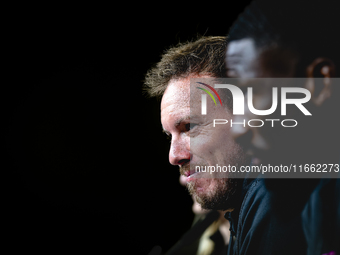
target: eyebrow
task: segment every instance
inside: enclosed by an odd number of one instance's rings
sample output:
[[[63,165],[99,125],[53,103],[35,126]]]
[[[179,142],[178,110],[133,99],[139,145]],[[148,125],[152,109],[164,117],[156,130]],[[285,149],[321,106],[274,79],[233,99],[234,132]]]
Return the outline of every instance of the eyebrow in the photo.
[[[180,125],[183,121],[190,119],[190,115],[186,115],[188,116],[185,116],[181,118],[180,118],[176,121],[174,126],[176,127]]]
[[[190,119],[190,115],[189,115],[182,117],[177,120],[176,121],[174,125],[174,127],[178,127],[183,121]],[[169,136],[171,135],[171,133],[162,127],[162,132]]]

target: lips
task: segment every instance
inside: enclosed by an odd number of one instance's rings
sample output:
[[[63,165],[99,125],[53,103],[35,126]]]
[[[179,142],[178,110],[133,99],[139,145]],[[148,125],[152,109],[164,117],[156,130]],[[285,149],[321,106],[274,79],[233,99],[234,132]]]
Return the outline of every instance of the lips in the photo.
[[[186,171],[185,174],[187,178],[186,181],[188,182],[193,181],[194,178],[195,180],[195,176],[197,175],[197,172],[194,170],[189,170],[191,171]]]
[[[197,173],[195,170],[189,170],[191,171],[186,171],[185,173],[186,177],[192,176],[193,175]]]

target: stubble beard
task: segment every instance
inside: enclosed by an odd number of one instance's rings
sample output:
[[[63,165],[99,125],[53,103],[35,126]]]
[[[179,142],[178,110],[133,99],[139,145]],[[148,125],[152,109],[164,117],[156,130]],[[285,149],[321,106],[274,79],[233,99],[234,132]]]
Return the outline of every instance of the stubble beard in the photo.
[[[201,205],[202,209],[221,210],[225,210],[230,209],[235,207],[234,201],[236,200],[237,194],[239,190],[238,188],[240,185],[241,179],[229,178],[223,178],[217,179],[209,178],[204,181],[209,182],[214,186],[214,189],[205,191],[207,192],[196,194],[197,185],[195,179],[187,184],[187,188],[190,194],[193,195],[195,200]]]
[[[222,177],[216,178],[207,177],[209,178],[200,178],[194,179],[187,183],[187,188],[190,194],[193,195],[197,202],[201,205],[202,209],[215,210],[225,210],[235,208],[242,187],[243,179],[240,173],[228,173]],[[228,160],[229,164],[235,166],[238,170],[241,165],[245,165],[249,160],[244,153],[244,149],[238,146],[233,155],[229,155]],[[205,188],[210,187],[204,191],[206,192],[198,192],[199,194],[196,193],[197,188],[198,184],[202,186],[202,182],[205,182]],[[190,169],[190,165],[180,167],[180,173],[184,174],[186,170]]]

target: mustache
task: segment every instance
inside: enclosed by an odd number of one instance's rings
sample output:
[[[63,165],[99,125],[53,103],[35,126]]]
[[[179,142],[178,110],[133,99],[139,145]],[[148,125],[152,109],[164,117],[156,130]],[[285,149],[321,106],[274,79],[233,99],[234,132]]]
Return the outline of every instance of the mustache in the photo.
[[[190,163],[186,163],[184,164],[179,166],[179,171],[181,175],[186,175],[185,172],[189,172],[190,170]]]
[[[202,162],[199,162],[195,164],[188,162],[184,164],[179,166],[179,170],[180,174],[186,176],[185,172],[190,172],[190,170],[193,170],[194,171],[196,166],[200,166],[200,167],[204,166],[208,166],[208,165]]]

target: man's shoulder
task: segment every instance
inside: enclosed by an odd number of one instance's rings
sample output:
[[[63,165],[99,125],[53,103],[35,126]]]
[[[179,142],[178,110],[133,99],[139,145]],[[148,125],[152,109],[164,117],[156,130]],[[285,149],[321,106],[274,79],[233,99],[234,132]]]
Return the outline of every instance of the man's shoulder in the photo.
[[[303,251],[305,245],[301,223],[301,219],[299,213],[288,213],[288,215],[280,211],[280,202],[273,192],[270,192],[266,187],[264,179],[258,178],[251,183],[243,199],[239,214],[237,230],[237,244],[238,254],[298,254]]]

